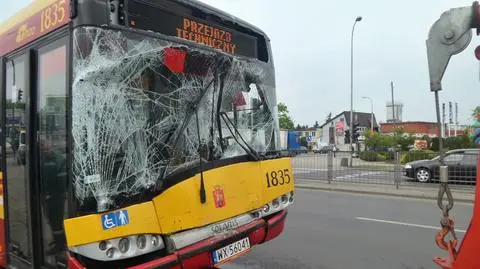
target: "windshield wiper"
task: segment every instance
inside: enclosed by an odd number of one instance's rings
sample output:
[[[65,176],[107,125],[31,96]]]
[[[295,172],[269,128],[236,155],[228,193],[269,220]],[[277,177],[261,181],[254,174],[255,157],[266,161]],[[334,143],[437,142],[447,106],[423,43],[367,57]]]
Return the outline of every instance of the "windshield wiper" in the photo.
[[[250,156],[256,161],[260,159],[259,155],[244,139],[238,130],[235,125],[230,119],[226,113],[227,112],[221,112],[221,116],[225,122],[227,127],[232,135],[234,139],[246,153]],[[235,131],[235,133],[233,132],[228,123],[230,123]],[[241,144],[238,139],[239,137],[244,144],[244,145]],[[237,137],[238,134],[238,138]]]
[[[207,90],[211,85],[214,81],[215,80],[211,80],[204,88],[204,90],[203,94],[201,94],[196,102],[190,102],[190,104],[188,104],[188,107],[184,117],[183,120],[182,124],[179,129],[176,130],[175,140],[173,141],[171,150],[172,154],[170,155],[175,155],[176,150],[182,134],[185,130],[189,123],[191,118],[197,111],[199,102],[203,99]],[[165,165],[167,166],[163,172],[161,177],[159,178],[161,179],[156,182],[162,182],[165,178],[167,170],[168,164],[169,166],[170,161]],[[173,137],[173,133],[165,143],[166,144],[168,144],[170,139]]]

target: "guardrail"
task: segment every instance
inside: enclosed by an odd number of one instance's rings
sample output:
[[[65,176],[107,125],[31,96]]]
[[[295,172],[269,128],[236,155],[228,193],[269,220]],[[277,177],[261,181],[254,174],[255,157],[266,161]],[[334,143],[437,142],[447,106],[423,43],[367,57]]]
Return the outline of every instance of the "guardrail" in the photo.
[[[296,178],[303,179],[323,180],[330,182],[338,181],[342,182],[363,183],[393,185],[397,188],[403,185],[424,186],[437,186],[439,179],[439,170],[440,164],[437,157],[438,153],[430,152],[419,152],[413,151],[409,152],[373,151],[355,153],[353,159],[351,152],[340,151],[334,152],[325,153],[315,153],[311,152],[304,154],[299,154],[292,158],[292,163]],[[468,157],[462,156],[457,156],[445,160],[449,173],[449,181],[454,187],[470,189],[475,185],[476,171],[476,154]],[[467,162],[471,159],[471,164]]]

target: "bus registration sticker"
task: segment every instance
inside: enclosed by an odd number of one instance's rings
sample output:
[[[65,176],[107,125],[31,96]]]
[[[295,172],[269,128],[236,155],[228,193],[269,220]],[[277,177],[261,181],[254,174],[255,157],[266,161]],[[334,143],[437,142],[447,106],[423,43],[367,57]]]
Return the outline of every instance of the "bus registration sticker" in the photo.
[[[240,240],[226,246],[222,248],[216,250],[212,252],[214,264],[218,264],[226,262],[231,259],[250,250],[250,245],[249,238],[247,237],[245,238]]]
[[[103,229],[106,230],[112,229],[116,227],[128,225],[129,224],[129,220],[128,211],[126,210],[121,210],[119,211],[110,213],[102,215],[101,220]]]

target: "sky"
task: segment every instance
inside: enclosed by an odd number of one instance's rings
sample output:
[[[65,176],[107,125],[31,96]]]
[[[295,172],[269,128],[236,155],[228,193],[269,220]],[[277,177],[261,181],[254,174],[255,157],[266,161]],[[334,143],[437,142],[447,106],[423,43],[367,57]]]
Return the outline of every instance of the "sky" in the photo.
[[[402,117],[404,121],[436,121],[434,94],[430,92],[425,41],[431,26],[443,12],[451,8],[471,5],[474,0],[415,0],[393,1],[377,0],[347,1],[325,0],[200,0],[206,3],[230,13],[259,27],[270,37],[276,71],[276,87],[278,101],[287,104],[295,124],[312,125],[317,121],[322,125],[328,113],[335,115],[350,108],[350,39],[353,22],[358,15],[364,19],[356,25],[354,39],[354,111],[371,112],[371,102],[360,97],[365,96],[372,98],[376,117],[380,121],[386,121],[386,102],[391,100],[390,82],[393,81],[395,102],[400,102],[404,104]],[[476,46],[480,45],[480,38],[474,34],[471,44],[463,53],[452,57],[443,79],[443,89],[440,93],[440,102],[447,102],[447,121],[448,119],[448,102],[458,103],[458,117],[461,124],[468,124],[472,122],[471,114],[474,107],[480,104],[480,65],[473,52]],[[0,22],[15,12],[27,4],[32,0],[20,0],[12,1],[2,0],[3,4],[0,10]]]

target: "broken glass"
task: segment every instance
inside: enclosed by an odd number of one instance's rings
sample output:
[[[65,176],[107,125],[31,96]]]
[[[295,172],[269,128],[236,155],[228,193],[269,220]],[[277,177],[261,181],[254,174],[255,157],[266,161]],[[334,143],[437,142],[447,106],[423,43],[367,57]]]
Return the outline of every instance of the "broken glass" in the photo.
[[[272,67],[266,63],[257,60],[237,57],[209,49],[184,45],[180,39],[176,42],[134,33],[93,27],[81,27],[74,30],[72,104],[72,131],[74,143],[73,156],[73,177],[76,197],[80,204],[94,211],[110,210],[126,203],[125,198],[141,197],[161,189],[163,184],[178,171],[198,167],[199,161],[206,162],[247,155],[258,157],[266,152],[279,150],[276,100]]]

